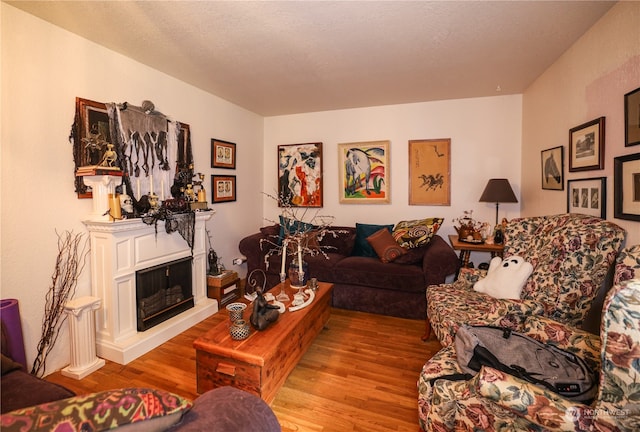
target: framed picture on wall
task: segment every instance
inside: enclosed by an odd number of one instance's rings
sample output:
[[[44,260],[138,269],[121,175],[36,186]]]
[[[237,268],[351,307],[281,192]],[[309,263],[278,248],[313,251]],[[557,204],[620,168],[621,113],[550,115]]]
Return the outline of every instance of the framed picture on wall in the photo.
[[[605,133],[605,117],[601,117],[573,128],[569,132],[569,171],[573,172],[602,169],[604,168]]]
[[[614,217],[616,218],[636,221],[640,221],[640,153],[637,153],[614,158]]]
[[[213,138],[211,141],[211,167],[215,168],[236,169],[236,145],[237,144]]]
[[[278,206],[283,207],[323,207],[323,193],[322,142],[311,143],[283,145],[278,145]]]
[[[561,146],[556,147],[541,151],[541,163],[542,185],[542,189],[549,190],[564,190],[564,177],[563,173],[564,165],[564,147]]]
[[[110,122],[107,110],[106,104],[82,98],[76,97],[76,110],[75,121],[73,131],[73,138],[75,167],[76,171],[81,167],[94,166],[100,164],[107,148],[107,143],[113,143],[110,134]],[[91,188],[85,185],[82,176],[76,176],[75,181],[75,190],[78,198],[92,198],[92,193]]]
[[[638,88],[624,95],[625,126],[625,146],[640,145],[640,88]]]
[[[567,213],[580,213],[602,218],[606,220],[606,177],[593,178],[573,180],[568,180],[567,185]]]
[[[354,204],[377,204],[390,202],[390,141],[371,141],[367,142],[343,143],[338,145],[339,183],[339,202]]]
[[[450,175],[451,153],[451,138],[443,139],[409,140],[409,205],[441,205],[446,206],[450,205],[451,180]]]
[[[212,183],[212,203],[232,202],[236,200],[236,176],[216,175],[211,175]]]

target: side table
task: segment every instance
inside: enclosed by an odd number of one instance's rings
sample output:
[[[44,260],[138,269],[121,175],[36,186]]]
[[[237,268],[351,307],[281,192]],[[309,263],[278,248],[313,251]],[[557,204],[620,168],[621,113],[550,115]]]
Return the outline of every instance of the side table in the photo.
[[[207,275],[207,296],[218,301],[219,307],[222,307],[231,302],[241,298],[244,296],[244,289],[240,286],[241,284],[236,272],[230,272],[219,277]]]
[[[472,243],[459,241],[459,240],[457,235],[448,235],[451,246],[455,250],[460,251],[459,258],[462,269],[468,267],[471,252],[487,252],[491,254],[491,258],[498,256],[502,257],[504,247],[503,244]]]

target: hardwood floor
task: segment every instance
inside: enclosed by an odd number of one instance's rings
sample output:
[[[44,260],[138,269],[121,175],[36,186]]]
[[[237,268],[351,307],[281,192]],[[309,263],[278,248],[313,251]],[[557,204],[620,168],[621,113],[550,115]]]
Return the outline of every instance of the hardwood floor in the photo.
[[[419,431],[417,411],[417,396],[416,381],[424,362],[440,349],[440,343],[432,336],[426,343],[420,340],[424,330],[424,322],[349,311],[334,308],[327,326],[319,335],[280,389],[271,405],[284,431],[313,431],[334,432],[357,431]],[[82,380],[65,377],[58,372],[49,375],[46,379],[63,385],[79,394],[121,387],[141,386],[164,389],[192,399],[196,399],[195,352],[192,346],[193,341],[215,323],[226,318],[224,314],[216,314],[125,366],[108,361],[105,366]]]

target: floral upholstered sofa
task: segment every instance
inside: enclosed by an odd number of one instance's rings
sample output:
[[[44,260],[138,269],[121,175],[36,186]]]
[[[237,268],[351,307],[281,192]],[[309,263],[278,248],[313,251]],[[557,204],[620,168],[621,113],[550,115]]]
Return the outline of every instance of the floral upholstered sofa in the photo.
[[[589,312],[594,300],[602,290],[612,286],[605,283],[625,238],[626,232],[617,225],[602,219],[579,214],[561,214],[514,219],[508,223],[505,230],[504,257],[518,255],[533,265],[533,272],[524,286],[520,299],[497,299],[472,289],[475,283],[487,274],[482,270],[462,269],[457,281],[451,284],[432,285],[427,288],[427,308],[428,322],[439,341],[446,347],[451,344],[460,325],[489,325],[516,328],[530,315],[542,315],[573,326],[580,326]]]
[[[425,364],[417,382],[420,426],[426,431],[476,430],[481,431],[544,431],[548,430],[579,431],[640,431],[640,400],[637,395],[640,378],[640,244],[624,248],[616,259],[614,286],[607,294],[602,311],[600,336],[541,316],[529,315],[516,330],[542,342],[552,344],[583,358],[593,370],[600,372],[599,393],[590,406],[577,403],[491,368],[485,367],[474,377],[465,376],[458,364],[454,344],[444,347]]]

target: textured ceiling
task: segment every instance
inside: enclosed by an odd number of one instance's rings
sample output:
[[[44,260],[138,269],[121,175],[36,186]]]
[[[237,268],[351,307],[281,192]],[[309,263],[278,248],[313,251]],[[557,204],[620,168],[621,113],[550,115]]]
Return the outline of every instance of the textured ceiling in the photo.
[[[615,2],[562,1],[254,1],[7,1],[7,3],[165,73],[264,116],[403,103],[521,93],[607,11]]]

